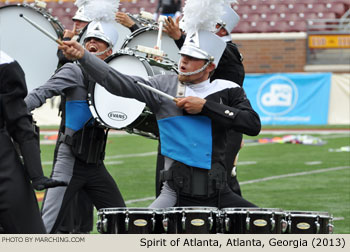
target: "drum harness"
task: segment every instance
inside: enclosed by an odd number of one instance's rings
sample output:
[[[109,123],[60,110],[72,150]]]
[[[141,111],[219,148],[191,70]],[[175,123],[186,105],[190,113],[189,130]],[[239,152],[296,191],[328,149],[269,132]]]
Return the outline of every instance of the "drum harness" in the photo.
[[[213,163],[210,170],[208,170],[190,166],[175,160],[172,164],[169,170],[164,170],[160,171],[160,179],[159,177],[161,183],[167,181],[169,185],[172,189],[176,191],[177,195],[177,204],[179,207],[179,195],[203,198],[218,195],[218,208],[220,205],[220,193],[225,187],[227,183],[227,177],[226,172],[224,166],[219,163]],[[180,82],[178,82],[176,97],[185,97],[186,85]]]
[[[72,136],[64,134],[64,122],[61,126],[59,132],[59,143],[64,143],[70,146],[73,154],[79,160],[89,164],[96,164],[100,161],[104,160],[105,155],[105,151],[108,133],[109,129],[99,127],[93,117],[89,117],[91,118],[85,122],[83,128],[75,132]],[[79,63],[78,65],[82,71],[84,78],[84,84],[89,93],[92,88],[94,82],[89,76],[83,69]],[[65,121],[65,111],[63,107],[65,106],[65,97],[61,104],[62,121]]]

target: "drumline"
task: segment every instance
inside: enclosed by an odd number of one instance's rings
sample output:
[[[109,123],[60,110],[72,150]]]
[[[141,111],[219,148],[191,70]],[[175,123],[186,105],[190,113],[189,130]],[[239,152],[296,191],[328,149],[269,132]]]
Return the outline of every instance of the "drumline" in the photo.
[[[105,208],[98,211],[97,229],[99,233],[127,233],[131,234],[150,233],[156,234],[167,233],[173,234],[180,233],[206,234],[223,233],[250,234],[326,234],[333,233],[333,217],[326,212],[306,211],[288,211],[272,208],[226,208],[220,209],[212,207],[173,207],[162,209],[138,208]],[[137,46],[153,47],[156,43],[159,24],[140,15],[136,16],[129,16],[142,27],[133,32],[116,22],[116,24],[120,39],[114,49],[114,54],[107,58],[106,62],[114,68],[126,74],[138,75],[145,78],[159,74],[164,74],[177,71],[177,63],[180,57],[174,40],[163,34],[165,56],[162,61],[157,61],[151,58],[143,51],[138,50]],[[103,127],[111,129],[124,130],[130,133],[139,135],[153,139],[158,139],[159,135],[156,119],[152,112],[141,102],[134,99],[125,98],[113,95],[97,83],[89,88],[88,101],[90,110],[95,120]],[[3,49],[13,55],[23,67],[27,80],[29,92],[46,81],[55,71],[58,61],[56,56],[57,46],[49,42],[47,48],[37,41],[40,48],[47,50],[39,57],[50,57],[42,60],[44,66],[33,69],[33,64],[28,63],[28,56],[20,52],[19,48],[34,52],[40,51],[16,46],[17,50],[12,50],[6,43],[2,43]],[[0,27],[0,33],[9,35],[6,29],[14,29],[13,23],[24,21],[10,19],[22,13],[44,26],[59,37],[63,34],[63,25],[45,9],[26,4],[0,6],[0,14],[9,16],[3,19],[11,22],[11,25],[2,23]],[[26,32],[24,41],[30,41],[29,46],[37,46]],[[85,29],[77,39],[81,44],[84,40]],[[17,41],[18,39],[8,39],[12,43]]]
[[[220,233],[227,234],[332,234],[334,229],[333,222],[333,218],[328,212],[304,211],[287,211],[276,208],[224,208],[220,209],[213,207],[173,207],[161,209],[141,208],[126,208],[105,208],[98,211],[97,229],[99,233],[104,234],[206,234],[216,234]]]

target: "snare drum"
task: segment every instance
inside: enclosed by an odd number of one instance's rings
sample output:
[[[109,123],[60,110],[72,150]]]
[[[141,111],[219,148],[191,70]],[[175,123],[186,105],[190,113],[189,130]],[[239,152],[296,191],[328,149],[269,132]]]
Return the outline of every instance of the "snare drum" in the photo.
[[[99,210],[97,214],[98,215],[97,228],[98,232],[104,234],[154,234],[161,233],[161,210],[157,209],[143,208],[105,208]]]
[[[144,27],[137,30],[130,34],[126,39],[123,44],[121,48],[123,49],[127,48],[134,49],[139,45],[154,48],[157,44],[158,30],[157,26],[151,25],[153,26]],[[177,63],[178,63],[180,57],[179,53],[179,49],[173,39],[166,34],[164,32],[162,35],[162,45],[161,50],[163,50],[169,59]],[[144,56],[144,53],[138,52],[136,51],[135,53],[141,56]]]
[[[133,99],[117,96],[112,94],[99,84],[95,84],[89,94],[89,106],[93,116],[102,125],[108,128],[119,129],[123,129],[130,133],[132,133],[148,137],[154,139],[158,138],[159,134],[157,122],[155,116],[145,105],[145,103]],[[141,76],[146,79],[150,76],[158,74],[165,74],[176,70],[172,65],[153,65],[153,61],[142,57],[133,55],[132,53],[120,52],[109,57],[105,61],[112,67],[125,74]]]
[[[217,233],[217,229],[219,221],[219,212],[217,208],[211,207],[173,207],[171,208],[166,208],[163,213],[163,226],[165,233],[176,234],[212,234]]]
[[[253,208],[224,208],[221,210],[221,214],[223,221],[223,233],[244,234],[277,234],[284,233],[286,229],[287,225],[284,212],[280,209],[276,209],[270,208],[271,209]]]
[[[13,58],[19,62],[25,73],[28,92],[45,83],[54,73],[58,65],[57,48],[57,44],[37,29],[35,28],[24,19],[18,16],[22,14],[32,20],[54,36],[61,37],[63,32],[63,27],[56,18],[54,18],[44,9],[24,4],[1,6],[0,9],[0,48]]]
[[[286,211],[287,218],[288,222],[288,226],[287,233],[294,234],[332,234],[334,226],[333,225],[333,218],[329,213],[325,212],[316,212],[290,211]]]

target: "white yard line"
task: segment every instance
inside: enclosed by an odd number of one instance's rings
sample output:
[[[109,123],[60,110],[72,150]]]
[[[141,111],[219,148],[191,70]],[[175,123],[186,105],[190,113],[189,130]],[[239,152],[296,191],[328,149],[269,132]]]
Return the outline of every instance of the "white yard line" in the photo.
[[[270,180],[281,179],[291,177],[301,176],[327,172],[334,171],[336,171],[350,168],[350,166],[342,166],[338,167],[335,167],[322,169],[310,171],[294,173],[287,174],[275,176],[266,177],[264,178],[251,180],[245,181],[238,183],[241,185],[251,184],[268,181]],[[153,200],[156,198],[154,197],[145,197],[147,198],[143,198],[125,201],[127,202],[124,203],[128,204],[146,201]]]

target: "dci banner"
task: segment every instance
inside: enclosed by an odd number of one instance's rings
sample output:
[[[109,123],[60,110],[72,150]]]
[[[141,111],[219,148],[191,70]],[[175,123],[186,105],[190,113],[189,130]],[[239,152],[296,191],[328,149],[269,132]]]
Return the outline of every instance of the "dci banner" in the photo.
[[[331,73],[296,73],[281,74],[246,74],[244,82],[244,89],[254,109],[260,116],[262,124],[271,125],[293,125],[291,124],[318,125],[327,124],[328,120],[328,112],[330,95],[331,77]]]

